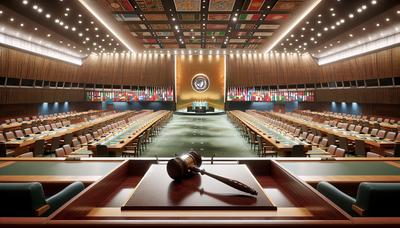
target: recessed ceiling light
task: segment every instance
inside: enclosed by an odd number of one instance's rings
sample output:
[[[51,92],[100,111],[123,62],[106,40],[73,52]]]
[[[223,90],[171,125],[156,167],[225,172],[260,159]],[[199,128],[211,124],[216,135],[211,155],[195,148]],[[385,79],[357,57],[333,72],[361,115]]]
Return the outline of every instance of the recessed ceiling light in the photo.
[[[24,5],[28,4],[28,1],[27,0],[23,0],[22,2]]]
[[[349,18],[353,18],[354,16],[354,14],[349,14]]]

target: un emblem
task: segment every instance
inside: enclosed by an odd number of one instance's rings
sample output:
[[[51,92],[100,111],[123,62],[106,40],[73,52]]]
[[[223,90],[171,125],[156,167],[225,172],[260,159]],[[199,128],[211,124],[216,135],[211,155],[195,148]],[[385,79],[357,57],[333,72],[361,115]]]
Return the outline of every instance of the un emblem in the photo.
[[[202,93],[200,92],[205,92],[209,87],[210,83],[208,78],[205,74],[199,73],[200,74],[196,74],[192,79],[192,88],[197,92]]]

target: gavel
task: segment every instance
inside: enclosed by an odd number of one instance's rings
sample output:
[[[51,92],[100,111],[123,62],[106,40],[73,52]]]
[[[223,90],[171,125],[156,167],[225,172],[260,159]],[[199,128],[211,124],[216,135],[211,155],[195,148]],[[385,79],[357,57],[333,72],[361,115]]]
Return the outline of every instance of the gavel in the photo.
[[[190,152],[174,158],[168,161],[167,166],[167,172],[169,176],[173,179],[177,181],[187,178],[196,173],[200,173],[202,175],[206,175],[224,183],[231,187],[244,192],[249,193],[253,195],[257,195],[258,193],[257,191],[245,184],[236,180],[231,179],[227,178],[207,172],[205,169],[201,169],[200,167],[202,163],[202,157],[198,152],[194,151],[190,151]]]

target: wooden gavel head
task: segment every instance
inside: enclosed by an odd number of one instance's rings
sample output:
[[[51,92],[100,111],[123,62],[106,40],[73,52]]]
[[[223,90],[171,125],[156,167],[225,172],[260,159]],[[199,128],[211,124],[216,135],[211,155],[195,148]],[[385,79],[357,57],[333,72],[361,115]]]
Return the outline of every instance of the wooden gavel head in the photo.
[[[175,180],[180,180],[185,178],[191,175],[192,173],[190,169],[192,167],[200,167],[202,163],[202,158],[200,154],[198,152],[194,151],[189,151],[191,152],[182,155],[173,159],[169,160],[167,164],[167,172],[170,177]]]

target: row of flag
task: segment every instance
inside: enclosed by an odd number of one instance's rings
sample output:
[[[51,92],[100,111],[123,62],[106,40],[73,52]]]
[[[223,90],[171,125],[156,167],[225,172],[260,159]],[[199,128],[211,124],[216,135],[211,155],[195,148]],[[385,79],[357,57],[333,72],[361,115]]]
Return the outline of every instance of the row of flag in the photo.
[[[86,91],[86,100],[89,101],[117,102],[126,102],[147,101],[174,101],[174,91],[172,87],[166,87],[168,88],[160,87],[145,87],[145,88],[128,91],[99,91],[101,90]]]
[[[315,99],[315,95],[314,91],[274,91],[258,89],[254,88],[238,87],[229,87],[227,93],[227,101],[248,101],[271,102],[292,102],[297,101],[304,102],[302,101],[313,102]]]

